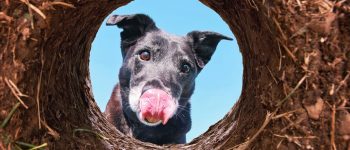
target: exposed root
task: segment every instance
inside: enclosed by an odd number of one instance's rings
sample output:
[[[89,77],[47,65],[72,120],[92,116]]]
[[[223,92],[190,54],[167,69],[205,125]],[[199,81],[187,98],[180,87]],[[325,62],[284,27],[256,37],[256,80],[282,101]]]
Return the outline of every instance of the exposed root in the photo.
[[[299,118],[294,122],[288,117],[286,116],[283,117],[291,123],[287,125],[287,126],[282,129],[281,128],[281,132],[284,132],[288,129],[292,127],[296,127],[297,128],[300,123],[306,119],[305,117]]]
[[[336,114],[336,107],[334,103],[331,108],[332,108],[331,128],[330,135],[331,137],[330,138],[331,142],[332,150],[337,150],[335,142],[335,130]]]
[[[302,136],[296,136],[286,135],[288,134],[283,135],[273,134],[275,136],[288,139],[315,139],[319,137],[313,136],[304,136],[306,137]]]
[[[73,5],[68,3],[62,2],[50,2],[51,5],[59,5],[70,8],[77,8]]]
[[[332,95],[338,92],[343,85],[347,83],[345,82],[349,79],[350,75],[350,71],[348,71],[348,73],[345,77],[339,84],[337,88],[334,89],[336,90],[332,93],[329,94]]]
[[[250,6],[252,7],[258,11],[259,11],[259,10],[254,0],[247,0]]]
[[[40,93],[41,85],[43,70],[44,66],[44,62],[43,49],[41,49],[41,64],[42,64],[39,77],[37,87],[36,99],[37,105],[38,121],[39,129],[41,129],[41,121],[40,106]]]
[[[273,116],[272,120],[273,118],[273,120],[278,119],[282,117],[286,116],[295,112],[303,111],[303,108],[299,108],[301,109],[298,109],[287,112],[277,115]]]
[[[249,140],[245,142],[235,146],[231,148],[228,149],[230,150],[244,150],[248,148],[249,146],[258,136],[265,128],[269,123],[271,121],[272,117],[275,114],[267,112],[265,120],[263,124],[262,125],[254,135],[250,138],[249,139]]]
[[[46,19],[46,16],[40,9],[33,5],[27,0],[19,0],[22,2],[26,4],[29,8],[33,10],[37,13],[44,19]]]
[[[274,76],[272,72],[269,68],[270,67],[265,66],[268,70],[272,78],[275,82],[277,85],[278,83],[278,82],[275,76]]]
[[[53,6],[59,6],[67,8],[73,9],[77,8],[73,5],[68,3],[63,2],[59,2],[57,1],[55,2],[43,2],[41,6],[40,5],[40,9],[45,10],[55,10],[55,7]]]
[[[299,7],[302,7],[302,5],[300,1],[301,0],[296,0],[297,3]]]
[[[0,141],[0,148],[1,150],[5,150],[6,149],[4,145],[3,146],[3,142]]]
[[[283,142],[285,140],[283,139],[281,140],[279,140],[281,141],[277,144],[276,149],[280,149],[279,148]]]
[[[283,40],[287,41],[286,40],[288,39],[286,35],[284,33],[281,27],[280,26],[280,25],[275,17],[274,19],[273,17],[273,20],[276,25],[278,30],[283,38]]]
[[[274,111],[277,112],[279,108],[280,108],[283,103],[291,97],[291,94],[292,96],[295,92],[305,80],[308,76],[306,75],[304,75],[301,80],[300,80],[296,86],[285,98],[280,101],[279,102],[276,106],[277,106],[276,110]]]
[[[306,75],[304,75],[300,81],[297,84],[294,88],[284,99],[280,100],[278,104],[275,106],[277,107],[273,113],[271,113],[267,112],[265,120],[261,127],[258,130],[249,140],[245,142],[235,146],[231,148],[228,149],[233,150],[244,150],[248,148],[249,146],[258,136],[265,128],[269,123],[276,115],[278,111],[281,107],[283,103],[291,97],[305,80],[308,76]]]
[[[47,2],[47,4],[52,6],[56,5],[70,8],[77,8],[73,5],[68,3],[62,2]]]
[[[8,22],[12,22],[13,19],[14,18],[7,15],[3,12],[0,12],[0,19],[1,21],[4,20]],[[7,43],[8,43],[8,42],[7,41]]]
[[[47,133],[53,136],[57,141],[60,137],[59,133],[54,130],[49,126],[48,126],[46,122],[42,121],[41,122],[46,128],[49,132]]]
[[[15,134],[14,139],[17,139],[19,137],[20,129],[22,128],[17,128]]]
[[[309,23],[306,24],[302,27],[289,38],[291,39],[299,35],[301,35],[306,32],[308,31],[308,26],[311,24]]]
[[[280,43],[277,41],[279,53],[279,64],[278,69],[280,72],[282,65],[282,54],[281,50]]]
[[[4,80],[7,85],[10,89],[13,94],[16,98],[22,105],[23,107],[27,109],[29,108],[23,101],[20,97],[30,97],[27,95],[23,94],[13,82],[5,77],[5,79]]]
[[[286,45],[282,44],[281,44],[287,53],[295,63],[297,60],[296,56],[294,55]],[[279,39],[277,40],[281,43],[283,42]]]

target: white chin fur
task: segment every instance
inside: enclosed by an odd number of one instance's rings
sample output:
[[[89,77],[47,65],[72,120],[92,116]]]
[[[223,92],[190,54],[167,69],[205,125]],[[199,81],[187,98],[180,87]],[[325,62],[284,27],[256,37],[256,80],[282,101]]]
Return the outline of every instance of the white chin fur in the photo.
[[[143,87],[145,83],[143,82],[144,83],[140,83],[137,87],[133,87],[130,89],[129,96],[129,104],[132,111],[137,112],[139,111],[139,99],[141,96]]]

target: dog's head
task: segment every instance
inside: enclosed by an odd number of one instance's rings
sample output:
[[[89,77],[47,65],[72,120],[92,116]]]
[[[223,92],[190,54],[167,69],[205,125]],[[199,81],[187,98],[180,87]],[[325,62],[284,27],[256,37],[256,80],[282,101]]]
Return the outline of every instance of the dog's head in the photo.
[[[119,75],[123,107],[125,115],[135,119],[149,126],[154,126],[163,123],[164,126],[175,114],[180,112],[188,103],[189,98],[193,92],[195,84],[195,78],[211,58],[219,41],[223,39],[232,40],[231,38],[222,35],[218,33],[206,31],[207,32],[193,31],[184,36],[177,36],[169,34],[157,28],[155,24],[151,18],[142,14],[114,16],[108,18],[107,25],[116,25],[124,30],[121,33],[121,47],[123,59],[123,64],[120,70]]]

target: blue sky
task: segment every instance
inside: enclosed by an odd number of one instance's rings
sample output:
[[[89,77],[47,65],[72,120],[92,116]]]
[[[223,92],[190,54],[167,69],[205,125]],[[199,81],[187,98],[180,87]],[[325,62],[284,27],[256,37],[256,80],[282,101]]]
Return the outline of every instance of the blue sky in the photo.
[[[191,111],[192,117],[192,129],[187,135],[188,142],[206,131],[212,125],[223,118],[239,97],[241,92],[242,84],[242,59],[236,41],[227,41],[223,40],[219,44],[215,53],[210,61],[196,79],[196,88],[191,100],[192,107]],[[136,0],[116,10],[111,14],[128,14],[143,13],[149,15],[156,22],[157,26],[167,32],[178,35],[185,35],[189,32],[195,30],[203,30],[214,31],[225,35],[234,38],[234,37],[227,24],[215,12],[196,0]],[[90,60],[90,72],[95,100],[102,111],[104,111],[114,86],[118,81],[118,74],[122,61],[120,49],[120,32],[122,31],[115,26],[105,26],[107,17],[102,24],[92,44]]]

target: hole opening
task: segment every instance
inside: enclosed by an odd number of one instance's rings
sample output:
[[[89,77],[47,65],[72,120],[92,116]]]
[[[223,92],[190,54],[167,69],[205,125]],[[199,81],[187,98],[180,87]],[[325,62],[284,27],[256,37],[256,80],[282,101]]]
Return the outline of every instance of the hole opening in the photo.
[[[237,41],[221,41],[218,46],[212,58],[196,79],[196,86],[194,94],[191,96],[192,114],[192,129],[188,133],[187,143],[207,131],[210,126],[216,123],[224,117],[238,99],[241,93],[242,83],[242,57],[238,49]],[[135,1],[114,11],[110,14],[128,14],[143,13],[149,15],[156,23],[159,28],[173,34],[184,35],[193,30],[208,30],[217,32],[233,38],[234,37],[226,24],[217,13],[213,11],[199,2],[188,2],[187,6],[184,3],[167,1],[154,3],[155,2]],[[111,95],[113,87],[118,81],[118,74],[122,61],[120,47],[120,36],[119,34],[122,30],[115,27],[107,27],[105,24],[107,17],[101,26],[96,36],[92,45],[90,60],[90,72],[94,93],[94,97],[103,112]],[[156,10],[161,9],[158,11],[152,11],[152,8]],[[180,7],[182,11],[178,13]],[[182,13],[183,17],[179,17]]]

